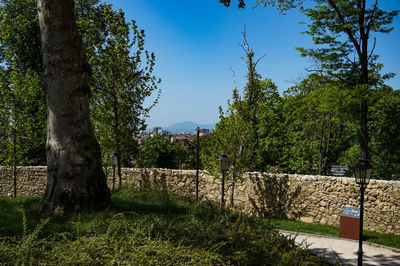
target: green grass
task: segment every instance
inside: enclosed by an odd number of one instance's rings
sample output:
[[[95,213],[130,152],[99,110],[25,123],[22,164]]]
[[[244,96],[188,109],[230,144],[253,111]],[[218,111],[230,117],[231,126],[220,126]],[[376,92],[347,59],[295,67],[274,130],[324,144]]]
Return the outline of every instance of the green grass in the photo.
[[[141,191],[130,189],[124,189],[112,195],[114,211],[94,214],[80,214],[43,220],[34,217],[34,209],[39,199],[30,197],[12,199],[0,198],[0,264],[99,264],[184,265],[325,265],[324,261],[310,252],[296,246],[293,239],[287,239],[279,234],[261,219],[232,212],[210,202],[196,203],[187,198],[155,191]]]
[[[339,228],[334,226],[307,223],[298,221],[277,219],[265,219],[265,223],[270,225],[277,229],[314,234],[317,234],[330,236],[339,237]],[[379,244],[400,249],[400,236],[391,234],[385,234],[368,231],[363,231],[364,240],[368,242]]]

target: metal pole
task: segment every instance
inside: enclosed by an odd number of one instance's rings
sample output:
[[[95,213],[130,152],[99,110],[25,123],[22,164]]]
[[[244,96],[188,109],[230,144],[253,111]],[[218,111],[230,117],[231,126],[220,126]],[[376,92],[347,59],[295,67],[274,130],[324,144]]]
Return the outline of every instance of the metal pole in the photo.
[[[196,159],[196,201],[198,201],[199,191],[199,132],[200,128],[198,126],[197,129],[197,142]]]
[[[121,167],[119,153],[117,155],[117,160],[118,174],[119,180],[118,189],[121,189],[122,183],[122,178]]]
[[[357,253],[358,255],[358,266],[362,266],[363,262],[363,252],[362,248],[363,232],[363,212],[364,194],[365,186],[366,185],[362,184],[360,186],[360,195],[361,193],[360,202],[360,215],[359,240],[359,248]]]
[[[112,189],[114,192],[115,188],[115,166],[113,166],[113,178]]]
[[[17,197],[17,175],[16,164],[17,164],[16,160],[17,155],[16,152],[16,131],[14,127],[13,132],[13,166],[13,173],[14,191],[14,197]]]
[[[225,172],[222,172],[222,184],[221,199],[221,203],[223,207],[225,203],[224,198],[224,178]]]

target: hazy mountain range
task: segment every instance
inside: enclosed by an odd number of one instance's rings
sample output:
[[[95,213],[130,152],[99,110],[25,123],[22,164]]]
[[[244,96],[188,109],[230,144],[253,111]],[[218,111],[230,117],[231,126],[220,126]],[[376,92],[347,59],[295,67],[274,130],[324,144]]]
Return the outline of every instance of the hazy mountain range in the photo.
[[[180,133],[188,133],[195,132],[196,128],[198,127],[201,129],[207,129],[214,130],[215,128],[215,124],[198,124],[191,121],[185,121],[183,122],[179,122],[164,128],[163,129],[171,132]]]

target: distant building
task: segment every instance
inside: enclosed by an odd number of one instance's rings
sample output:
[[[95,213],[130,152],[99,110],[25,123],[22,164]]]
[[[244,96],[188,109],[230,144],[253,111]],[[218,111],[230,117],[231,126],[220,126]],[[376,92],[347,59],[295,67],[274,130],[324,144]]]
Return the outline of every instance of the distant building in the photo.
[[[155,136],[159,134],[161,134],[162,128],[163,127],[154,127],[153,130],[153,136]]]

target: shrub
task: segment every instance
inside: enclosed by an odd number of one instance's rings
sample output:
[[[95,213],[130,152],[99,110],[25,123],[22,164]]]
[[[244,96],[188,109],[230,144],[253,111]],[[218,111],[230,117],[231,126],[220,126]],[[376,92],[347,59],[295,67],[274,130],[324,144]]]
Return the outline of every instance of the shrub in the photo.
[[[22,219],[21,231],[16,235],[13,230],[0,237],[0,264],[134,264],[157,265],[163,264],[176,265],[222,265],[229,264],[252,265],[320,265],[327,264],[322,259],[301,248],[296,246],[293,239],[287,239],[280,235],[260,219],[233,212],[209,202],[197,203],[176,195],[165,195],[165,192],[143,191],[124,189],[113,195],[115,211],[95,214],[78,214],[62,218],[53,218],[36,222],[36,227],[31,230],[27,226],[29,218],[35,221],[30,212],[20,211]]]

